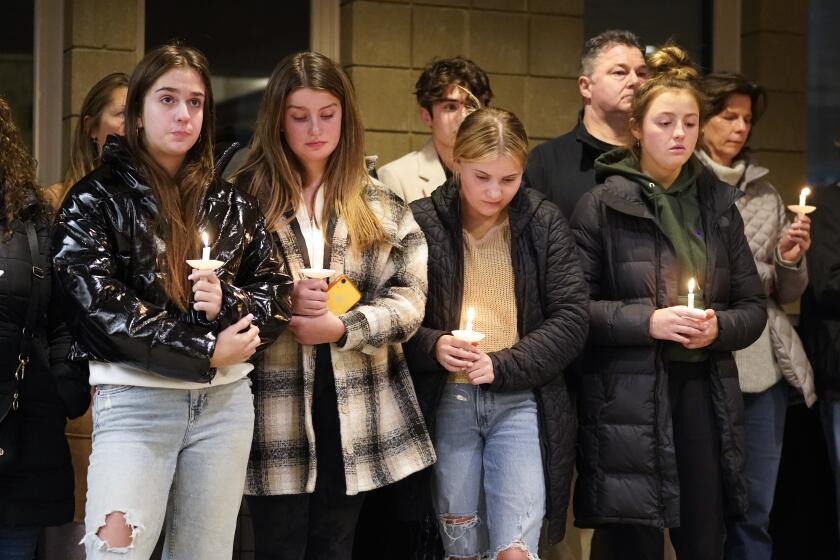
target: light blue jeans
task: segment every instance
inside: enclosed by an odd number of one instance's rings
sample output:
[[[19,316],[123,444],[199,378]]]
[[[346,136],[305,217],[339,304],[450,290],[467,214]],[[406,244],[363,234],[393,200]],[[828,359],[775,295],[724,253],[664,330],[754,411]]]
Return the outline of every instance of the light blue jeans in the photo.
[[[447,557],[464,557],[494,555],[507,548],[527,548],[531,558],[537,558],[540,531],[545,511],[546,490],[539,437],[537,403],[532,390],[508,393],[494,393],[477,386],[462,384],[447,384],[437,411],[435,445],[438,458],[433,470],[433,499],[438,516],[442,540]]]
[[[93,401],[93,446],[88,474],[85,545],[88,559],[148,560],[166,521],[164,559],[227,560],[231,558],[237,517],[243,494],[248,457],[253,433],[254,411],[250,380],[246,378],[233,383],[196,390],[162,389],[129,386],[99,385]],[[111,547],[96,535],[108,514],[121,511],[132,530],[132,544],[126,548]]]

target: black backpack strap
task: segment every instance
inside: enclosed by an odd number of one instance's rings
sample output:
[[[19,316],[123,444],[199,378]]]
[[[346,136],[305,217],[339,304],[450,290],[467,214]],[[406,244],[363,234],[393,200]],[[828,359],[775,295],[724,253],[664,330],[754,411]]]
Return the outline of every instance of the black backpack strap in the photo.
[[[46,275],[45,266],[40,253],[37,234],[33,222],[25,222],[32,266],[31,270],[32,280],[28,307],[25,325],[22,332],[19,360],[20,364],[18,368],[19,374],[15,374],[19,382],[23,376],[23,371],[28,360],[32,342],[36,328],[42,291],[42,282]]]

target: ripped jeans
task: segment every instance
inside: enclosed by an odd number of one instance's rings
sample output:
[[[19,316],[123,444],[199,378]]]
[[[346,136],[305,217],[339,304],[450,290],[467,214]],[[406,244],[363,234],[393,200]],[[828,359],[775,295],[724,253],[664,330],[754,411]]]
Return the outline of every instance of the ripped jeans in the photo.
[[[254,408],[249,378],[226,384],[194,390],[167,389],[114,385],[99,385],[93,401],[93,447],[89,467],[84,541],[88,559],[147,560],[151,555],[166,522],[163,559],[227,560],[231,558],[237,517],[242,497],[254,422]],[[98,538],[97,532],[110,512],[123,512],[132,531],[131,544],[125,548],[112,547]]]
[[[468,384],[446,384],[437,412],[435,444],[438,459],[433,468],[433,498],[438,517],[446,557],[485,557],[509,548],[527,549],[531,558],[537,558],[540,531],[545,511],[546,490],[539,437],[537,402],[532,390],[504,393],[495,393]]]

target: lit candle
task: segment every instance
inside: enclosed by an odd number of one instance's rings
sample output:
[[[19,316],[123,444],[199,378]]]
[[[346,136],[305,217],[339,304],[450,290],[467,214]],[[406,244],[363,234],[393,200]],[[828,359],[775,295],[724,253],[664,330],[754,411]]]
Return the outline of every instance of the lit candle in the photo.
[[[209,241],[206,231],[201,231],[201,237],[203,241],[204,245],[202,252],[202,261],[210,261],[210,250]]]
[[[467,315],[465,327],[463,330],[456,330],[452,332],[453,336],[457,339],[476,344],[485,338],[485,334],[474,330],[475,311],[473,307],[469,307],[467,310]]]
[[[806,186],[801,190],[799,198],[799,206],[805,206],[806,204],[806,198],[811,192],[810,188]]]
[[[694,291],[696,284],[695,278],[691,278],[688,283],[688,294],[687,307],[690,309],[694,309]]]

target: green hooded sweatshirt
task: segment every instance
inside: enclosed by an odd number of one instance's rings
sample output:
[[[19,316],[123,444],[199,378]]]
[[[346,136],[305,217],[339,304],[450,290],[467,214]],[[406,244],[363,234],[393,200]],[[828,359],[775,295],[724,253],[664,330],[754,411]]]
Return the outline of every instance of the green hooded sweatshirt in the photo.
[[[620,148],[601,155],[595,162],[596,178],[600,184],[610,175],[620,175],[639,183],[646,203],[650,211],[655,215],[660,226],[674,247],[678,269],[677,273],[679,304],[686,305],[689,279],[693,277],[696,282],[694,293],[696,308],[704,308],[702,289],[707,260],[702,218],[697,192],[697,180],[703,170],[703,164],[694,156],[689,159],[672,185],[666,189],[641,171],[638,158],[626,149]],[[702,350],[690,350],[677,343],[669,343],[666,348],[666,359],[677,361],[699,362],[707,359],[707,353]]]

